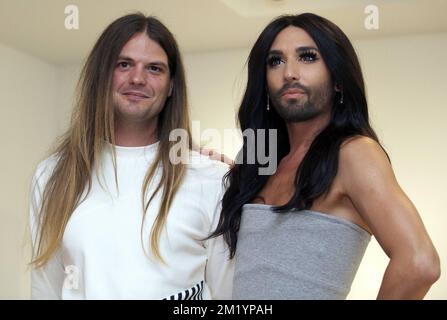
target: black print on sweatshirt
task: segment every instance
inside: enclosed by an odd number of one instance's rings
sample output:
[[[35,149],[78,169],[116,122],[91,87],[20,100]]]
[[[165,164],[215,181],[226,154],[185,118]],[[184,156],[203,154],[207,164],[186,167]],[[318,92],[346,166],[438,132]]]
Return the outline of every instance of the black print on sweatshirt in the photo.
[[[197,284],[193,287],[182,292],[172,295],[168,298],[164,298],[163,300],[203,300],[202,294],[203,290],[204,282],[203,279],[201,282]]]

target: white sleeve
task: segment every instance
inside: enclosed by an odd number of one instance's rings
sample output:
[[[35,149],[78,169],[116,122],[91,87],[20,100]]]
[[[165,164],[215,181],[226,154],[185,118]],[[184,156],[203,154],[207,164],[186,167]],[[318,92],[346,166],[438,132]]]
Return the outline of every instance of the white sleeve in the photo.
[[[31,299],[36,300],[53,299],[51,300],[61,299],[62,288],[65,275],[59,252],[57,252],[45,265],[39,268],[32,267],[31,274]],[[42,174],[39,174],[40,169],[38,169],[32,181],[30,196],[30,229],[32,240],[32,244],[33,252],[35,252],[39,234],[39,212],[42,194],[41,191],[42,188],[39,182]]]
[[[208,285],[211,291],[211,295],[212,299],[225,300],[230,300],[232,297],[232,290],[234,267],[234,259],[229,260],[229,249],[222,236],[212,238],[207,241],[208,260],[207,262],[205,278]],[[219,193],[219,197],[215,208],[210,232],[214,231],[218,223],[221,211],[221,193]]]
[[[36,300],[57,300],[61,299],[62,287],[64,279],[64,274],[62,266],[59,259],[55,256],[43,266],[39,268],[33,268],[31,272],[31,299]]]

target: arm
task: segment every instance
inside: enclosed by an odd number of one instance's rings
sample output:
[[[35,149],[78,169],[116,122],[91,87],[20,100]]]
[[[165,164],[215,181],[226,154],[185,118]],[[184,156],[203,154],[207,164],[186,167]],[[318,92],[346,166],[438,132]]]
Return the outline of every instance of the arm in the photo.
[[[230,167],[234,166],[235,162],[234,160],[224,154],[222,154],[213,149],[209,149],[202,147],[201,147],[193,142],[192,146],[192,150],[196,151],[203,155],[207,156],[211,159],[219,161],[224,163],[230,166]]]
[[[232,297],[232,289],[234,266],[234,259],[229,260],[229,252],[224,241],[222,236],[208,240],[208,258],[205,277],[206,281],[210,288],[212,297],[213,299],[224,300],[230,300]]]
[[[53,257],[48,263],[43,266],[39,268],[33,268],[31,271],[31,300],[57,300],[61,299],[61,292],[62,286],[64,279],[64,275],[60,260],[56,257]]]
[[[440,275],[440,264],[438,255],[415,207],[399,186],[386,155],[378,144],[369,138],[362,137],[348,141],[340,150],[340,156],[339,173],[344,193],[351,201],[359,214],[372,231],[379,244],[390,259],[384,275],[377,299],[422,299]]]
[[[232,167],[234,166],[235,162],[234,160],[224,154],[222,154],[212,149],[208,149],[202,148],[200,151],[200,153],[204,155],[209,156],[209,158],[215,160],[220,161]]]
[[[232,297],[232,290],[234,267],[234,259],[229,260],[229,250],[222,236],[218,236],[210,239],[206,241],[206,245],[208,258],[205,273],[205,279],[211,291],[211,295],[213,299],[224,300],[230,300]],[[216,228],[220,217],[221,209],[222,190],[217,195],[217,197],[214,201],[210,216],[210,228],[208,232],[208,235],[212,233]]]
[[[36,300],[61,299],[61,292],[64,279],[64,269],[59,254],[57,254],[49,260],[48,263],[43,266],[38,268],[33,265],[31,272],[31,299]],[[30,228],[32,240],[32,244],[33,252],[36,252],[39,233],[39,214],[42,191],[37,177],[42,175],[36,173],[35,177],[33,178],[30,195]]]

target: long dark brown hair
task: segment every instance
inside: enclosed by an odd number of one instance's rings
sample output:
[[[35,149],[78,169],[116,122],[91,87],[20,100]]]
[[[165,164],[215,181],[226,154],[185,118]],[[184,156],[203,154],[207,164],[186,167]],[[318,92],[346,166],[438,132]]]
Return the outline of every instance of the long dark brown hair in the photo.
[[[363,78],[359,62],[353,46],[342,30],[333,23],[326,19],[311,13],[281,16],[273,21],[262,31],[249,55],[248,62],[248,80],[246,90],[238,114],[238,118],[241,130],[277,129],[277,156],[279,161],[288,154],[290,147],[285,122],[274,109],[267,111],[267,102],[266,63],[271,46],[278,33],[290,25],[305,30],[315,42],[330,73],[332,82],[343,89],[343,104],[338,103],[340,97],[338,93],[333,94],[331,121],[314,140],[305,156],[296,173],[294,194],[288,203],[274,209],[280,212],[296,209],[301,210],[310,208],[315,200],[329,189],[337,173],[340,146],[347,139],[356,135],[368,136],[378,142],[377,136],[369,123],[368,109]],[[256,160],[256,164],[238,163],[225,175],[226,192],[223,197],[222,212],[218,226],[212,236],[223,235],[230,248],[230,257],[235,256],[237,237],[241,219],[241,211],[244,204],[252,202],[265,185],[269,177],[268,175],[258,175],[259,168],[264,167]],[[245,140],[239,155],[246,159],[248,150],[256,150],[257,142],[249,146],[250,140]],[[269,147],[268,134],[265,145]]]

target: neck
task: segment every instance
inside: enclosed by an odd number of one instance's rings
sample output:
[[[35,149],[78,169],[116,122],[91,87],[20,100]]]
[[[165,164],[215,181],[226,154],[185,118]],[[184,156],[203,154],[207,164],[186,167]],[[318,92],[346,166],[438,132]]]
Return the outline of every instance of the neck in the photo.
[[[117,146],[131,147],[135,147],[146,146],[154,143],[158,141],[156,132],[157,128],[157,119],[153,119],[147,122],[134,122],[124,121],[119,119],[115,119],[114,129],[115,133],[115,142]]]
[[[306,153],[316,136],[329,124],[330,120],[330,113],[325,113],[315,118],[307,121],[288,123],[286,124],[287,128],[290,146],[290,151],[289,155],[294,156],[292,155]]]

